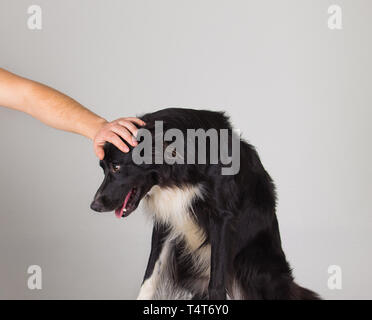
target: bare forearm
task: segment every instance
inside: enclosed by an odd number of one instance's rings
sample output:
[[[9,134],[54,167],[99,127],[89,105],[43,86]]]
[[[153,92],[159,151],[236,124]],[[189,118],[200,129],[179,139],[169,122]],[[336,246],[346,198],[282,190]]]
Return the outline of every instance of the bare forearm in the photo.
[[[136,125],[142,126],[146,124],[141,120],[135,117],[121,118],[111,122],[108,122],[83,106],[73,99],[54,89],[39,83],[18,76],[0,68],[0,106],[18,110],[27,113],[48,125],[57,129],[73,132],[87,137],[93,140],[94,148],[96,154],[100,159],[104,159],[104,143],[110,142],[123,152],[128,152],[129,149],[125,142],[133,146],[137,145],[135,138],[138,129]]]
[[[84,107],[76,101],[60,92],[44,85],[15,75],[0,68],[0,105],[10,108],[25,112],[36,118],[46,124],[55,128],[80,134],[93,140],[97,132],[107,121]]]

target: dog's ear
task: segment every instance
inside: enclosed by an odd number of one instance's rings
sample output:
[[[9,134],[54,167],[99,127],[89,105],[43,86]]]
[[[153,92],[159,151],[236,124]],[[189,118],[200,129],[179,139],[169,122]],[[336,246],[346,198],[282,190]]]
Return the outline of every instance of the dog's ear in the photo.
[[[149,130],[151,132],[152,140],[152,155],[153,159],[162,159],[164,163],[171,164],[177,163],[179,164],[184,164],[185,139],[184,135],[180,130],[173,128],[169,128],[166,121],[162,121],[160,127],[157,127],[157,124],[153,121],[146,123],[145,129]]]
[[[184,158],[185,160],[184,153],[184,149],[183,144],[181,147],[180,143],[178,146],[175,142],[168,143],[170,142],[166,142],[163,147],[164,161],[169,164],[173,164],[176,163],[180,164],[184,164]]]

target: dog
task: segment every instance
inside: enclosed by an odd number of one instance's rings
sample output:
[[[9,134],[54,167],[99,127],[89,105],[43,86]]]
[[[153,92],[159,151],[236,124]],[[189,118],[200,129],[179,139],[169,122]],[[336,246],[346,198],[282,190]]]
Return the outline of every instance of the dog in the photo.
[[[199,300],[250,299],[264,299],[303,300],[320,299],[317,294],[296,284],[282,248],[276,213],[276,195],[273,181],[264,168],[254,147],[238,136],[240,168],[236,174],[222,176],[221,169],[225,166],[220,160],[215,163],[157,163],[151,162],[138,164],[133,161],[134,148],[128,153],[123,153],[109,143],[105,143],[105,159],[99,162],[104,171],[104,180],[97,192],[91,205],[92,209],[99,212],[115,211],[117,217],[126,217],[134,211],[141,202],[144,210],[153,217],[154,223],[152,235],[151,252],[138,299],[194,299]],[[152,140],[156,139],[155,129],[157,121],[162,121],[165,130],[176,128],[186,136],[189,129],[218,130],[226,129],[229,133],[229,139],[233,140],[233,129],[227,116],[222,112],[176,108],[168,108],[144,115],[140,117],[146,124],[144,128],[152,134]],[[213,144],[206,147],[207,158],[211,158]],[[174,148],[171,154],[176,157],[181,150]],[[163,141],[161,152],[171,143]],[[158,152],[152,147],[152,155]],[[202,152],[198,146],[196,154]]]

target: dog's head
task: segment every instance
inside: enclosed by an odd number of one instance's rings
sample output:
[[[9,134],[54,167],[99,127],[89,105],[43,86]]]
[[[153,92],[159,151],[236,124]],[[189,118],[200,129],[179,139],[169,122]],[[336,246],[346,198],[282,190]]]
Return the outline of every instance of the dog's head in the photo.
[[[92,209],[99,212],[115,211],[118,217],[126,217],[135,210],[142,199],[155,184],[164,187],[168,187],[184,185],[194,185],[208,180],[210,176],[220,175],[222,165],[220,161],[212,165],[208,160],[204,163],[194,162],[188,163],[189,155],[193,155],[193,159],[199,159],[199,140],[194,147],[188,147],[188,130],[202,130],[206,132],[210,129],[229,129],[231,134],[231,126],[227,118],[223,113],[201,110],[169,108],[145,115],[141,117],[146,123],[145,129],[150,133],[150,146],[145,150],[150,150],[150,162],[133,161],[141,154],[139,146],[145,139],[147,135],[139,135],[139,145],[127,153],[123,153],[110,143],[105,143],[105,158],[100,163],[105,175],[104,181],[98,190],[91,205]],[[175,140],[168,140],[163,133],[176,128],[182,137],[177,137],[181,145],[175,144]],[[211,147],[215,148],[218,156],[220,152],[220,143],[204,143],[208,147],[204,151],[206,159],[211,159]],[[156,121],[161,121],[163,126],[162,133],[158,136],[156,125]],[[160,163],[155,160],[159,154],[165,159]],[[166,161],[177,159],[181,162]],[[157,143],[159,137],[162,143]]]
[[[106,143],[104,147],[105,153],[105,159],[99,162],[104,172],[104,179],[95,196],[90,208],[98,212],[105,212],[114,211],[118,218],[127,216],[135,210],[144,196],[157,182],[157,173],[155,168],[150,166],[137,166],[132,160],[131,153],[123,153],[111,144]]]

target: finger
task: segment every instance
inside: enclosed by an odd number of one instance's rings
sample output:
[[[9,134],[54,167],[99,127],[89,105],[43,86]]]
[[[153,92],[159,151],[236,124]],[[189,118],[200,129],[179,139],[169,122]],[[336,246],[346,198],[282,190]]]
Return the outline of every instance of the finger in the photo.
[[[104,158],[104,151],[103,146],[99,145],[95,143],[94,144],[94,149],[96,156],[100,159],[98,160],[103,160]]]
[[[127,153],[129,150],[128,146],[119,138],[119,136],[114,133],[110,134],[106,140],[106,141],[111,143],[117,147],[120,151]]]
[[[128,118],[123,118],[119,120],[127,120],[131,122],[135,123],[139,125],[144,126],[146,123],[142,120],[138,118],[134,117],[126,117]]]
[[[136,136],[138,131],[138,129],[133,123],[129,121],[124,121],[122,120],[118,122],[120,125],[125,127],[131,132],[133,136]]]
[[[115,133],[121,137],[127,142],[131,144],[132,146],[136,146],[133,143],[132,135],[125,127],[118,125],[116,125],[111,128],[111,131]]]

